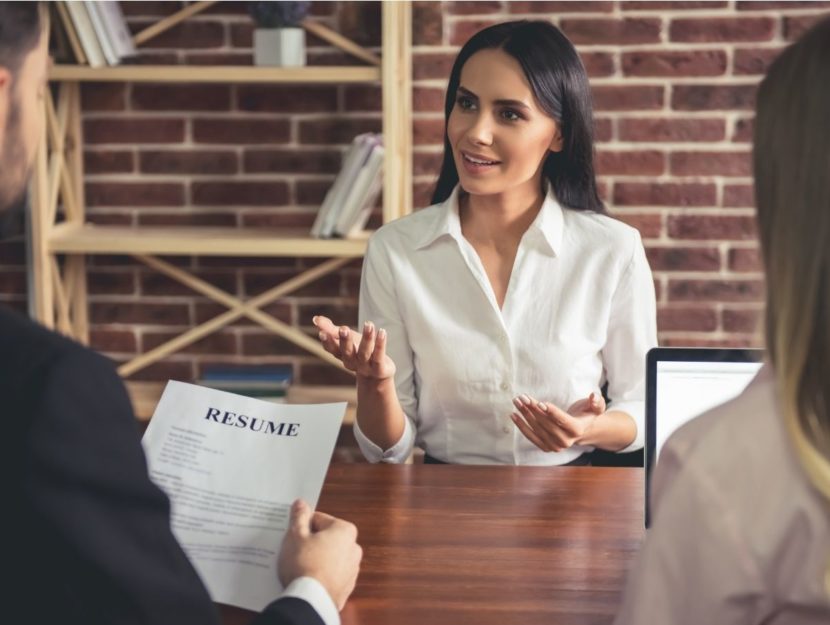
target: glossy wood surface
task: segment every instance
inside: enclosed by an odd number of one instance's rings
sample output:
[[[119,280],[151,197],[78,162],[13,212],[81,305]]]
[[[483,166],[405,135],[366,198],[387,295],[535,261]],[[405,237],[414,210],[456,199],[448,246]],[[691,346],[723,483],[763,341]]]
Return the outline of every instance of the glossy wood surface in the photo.
[[[484,467],[417,465],[331,465],[318,508],[357,524],[365,557],[357,587],[342,614],[343,625],[598,625],[611,623],[620,599],[626,573],[643,538],[643,474],[641,469],[577,467]],[[222,607],[225,623],[232,625],[247,623],[253,615],[237,609]]]

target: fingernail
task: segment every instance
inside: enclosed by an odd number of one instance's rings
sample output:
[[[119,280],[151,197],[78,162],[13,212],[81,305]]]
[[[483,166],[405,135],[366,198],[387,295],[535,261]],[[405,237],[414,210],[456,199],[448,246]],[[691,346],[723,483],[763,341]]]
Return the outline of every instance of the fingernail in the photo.
[[[526,395],[521,395],[520,398],[523,403],[529,406],[532,403],[530,398]]]
[[[344,328],[341,327],[339,330],[339,335],[343,338],[347,338],[348,334],[348,331]]]
[[[316,325],[318,318],[318,316],[313,316],[312,319],[312,323]]]
[[[516,397],[512,399],[514,404],[517,408],[521,409],[523,406],[522,402],[519,397]]]
[[[547,412],[548,408],[547,409],[547,405],[540,401],[536,403],[538,408],[539,409],[544,412]]]
[[[368,332],[370,330],[371,324],[369,321],[366,321],[363,328],[364,332]]]
[[[386,337],[386,330],[384,329],[380,329],[378,332],[378,338],[381,339],[385,339]]]

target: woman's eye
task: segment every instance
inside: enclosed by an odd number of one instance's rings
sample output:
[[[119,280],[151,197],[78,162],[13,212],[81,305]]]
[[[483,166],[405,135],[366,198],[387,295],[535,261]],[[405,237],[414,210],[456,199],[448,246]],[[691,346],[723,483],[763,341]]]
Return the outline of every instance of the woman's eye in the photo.
[[[457,99],[457,103],[461,109],[465,109],[465,110],[473,108],[474,104],[473,100],[467,96],[459,96]]]
[[[511,109],[507,109],[502,112],[502,116],[505,120],[510,121],[517,121],[522,119],[521,115],[515,111]]]

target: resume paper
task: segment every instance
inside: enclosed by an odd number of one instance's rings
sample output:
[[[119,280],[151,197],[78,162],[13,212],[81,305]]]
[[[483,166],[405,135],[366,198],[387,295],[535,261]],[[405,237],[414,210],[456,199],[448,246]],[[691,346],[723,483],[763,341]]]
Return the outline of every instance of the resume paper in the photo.
[[[282,591],[277,573],[277,559],[283,536],[288,528],[291,503],[299,497],[316,506],[346,408],[346,403],[307,405],[276,404],[199,386],[169,381],[142,440],[151,478],[171,499],[171,528],[215,601],[259,612]]]

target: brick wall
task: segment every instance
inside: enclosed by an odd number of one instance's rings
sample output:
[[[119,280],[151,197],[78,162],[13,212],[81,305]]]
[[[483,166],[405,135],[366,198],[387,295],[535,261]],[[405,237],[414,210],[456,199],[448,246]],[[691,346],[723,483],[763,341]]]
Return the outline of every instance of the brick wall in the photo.
[[[667,345],[759,345],[756,329],[763,293],[753,222],[750,156],[754,90],[767,64],[782,47],[830,9],[830,3],[725,1],[703,2],[501,2],[416,2],[414,7],[415,205],[425,205],[440,159],[443,90],[456,49],[477,29],[495,22],[526,17],[552,19],[576,43],[594,86],[600,183],[612,214],[640,229],[646,244],[658,292],[660,340]],[[83,87],[87,177],[86,187],[90,218],[99,223],[170,225],[180,224],[309,226],[349,140],[358,132],[380,129],[380,89],[375,86],[312,86],[92,84]],[[93,345],[121,362],[223,311],[217,306],[124,257],[95,257],[89,271]],[[294,362],[297,377],[305,383],[349,382],[348,378],[252,324],[241,321],[136,375],[135,379],[195,378],[204,362]],[[242,3],[223,3],[146,45],[141,62],[188,63],[251,63],[251,24]],[[267,309],[276,317],[310,331],[310,316],[321,312],[345,323],[356,323],[359,261]],[[242,298],[254,295],[317,261],[306,259],[173,258],[208,281]],[[312,3],[317,17],[362,44],[379,49],[381,12],[375,3]],[[25,308],[25,272],[21,243],[0,243],[0,301]],[[122,2],[134,31],[179,7],[170,2]],[[310,64],[350,64],[351,59],[310,37]]]

